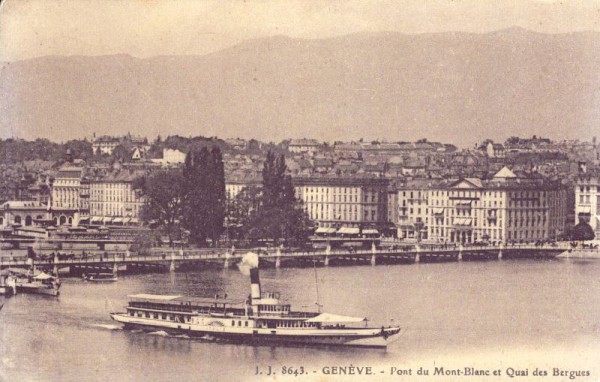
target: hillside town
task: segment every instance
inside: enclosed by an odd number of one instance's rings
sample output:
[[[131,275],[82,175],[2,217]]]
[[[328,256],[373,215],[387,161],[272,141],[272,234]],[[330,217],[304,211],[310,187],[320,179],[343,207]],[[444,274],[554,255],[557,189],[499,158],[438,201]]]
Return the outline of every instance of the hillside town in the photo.
[[[415,142],[360,141],[331,143],[308,139],[291,139],[275,144],[253,140],[171,136],[151,141],[144,137],[128,134],[124,136],[94,136],[89,139],[58,144],[40,140],[32,142],[10,139],[1,141],[0,227],[2,238],[27,237],[46,237],[57,232],[100,228],[116,232],[136,232],[149,226],[140,216],[147,198],[141,188],[141,180],[158,171],[182,167],[188,151],[202,147],[217,147],[222,151],[225,174],[225,194],[229,205],[245,189],[259,189],[262,185],[263,164],[268,150],[284,155],[288,171],[292,178],[295,195],[301,202],[313,225],[313,235],[372,235],[394,239],[468,244],[483,243],[530,243],[566,239],[575,225],[582,222],[590,225],[598,238],[600,231],[600,146],[595,138],[590,142],[576,141],[557,141],[535,136],[527,138],[512,137],[501,143],[486,140],[468,149],[459,149],[453,145],[421,139]],[[235,219],[226,216],[224,236],[234,231]]]

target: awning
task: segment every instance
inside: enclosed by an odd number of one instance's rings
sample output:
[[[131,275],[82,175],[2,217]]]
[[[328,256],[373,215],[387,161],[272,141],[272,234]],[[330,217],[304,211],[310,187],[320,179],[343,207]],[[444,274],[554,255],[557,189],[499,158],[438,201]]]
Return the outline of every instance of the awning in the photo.
[[[472,219],[468,218],[455,218],[453,222],[454,225],[471,225],[471,223]]]
[[[123,218],[120,218],[118,217],[114,219],[113,222],[116,223],[123,223]]]
[[[178,295],[164,295],[142,294],[136,294],[134,295],[129,295],[128,297],[132,299],[148,300],[152,300],[167,301],[176,299],[182,297]]]
[[[93,217],[91,220],[91,222],[102,222],[102,218],[100,217]]]
[[[470,201],[468,202],[460,202],[456,204],[456,207],[459,208],[469,208],[471,207],[471,203]]]
[[[366,320],[366,318],[360,317],[356,317],[344,316],[327,313],[323,313],[319,315],[306,320],[306,322],[334,323],[352,323],[361,322]]]
[[[127,224],[128,223],[131,221],[131,218],[124,218],[123,221],[123,223]]]
[[[46,280],[54,278],[54,277],[43,272],[41,272],[41,273],[35,276],[34,275],[34,279],[39,280]]]
[[[433,213],[436,214],[442,214],[444,213],[444,209],[442,208],[435,208],[434,210],[433,208]]]
[[[108,217],[104,217],[103,219],[103,223],[108,223],[112,222],[112,218]]]
[[[85,217],[87,218],[82,218],[78,221],[82,222],[86,222],[89,221],[89,218]]]
[[[359,234],[360,232],[359,228],[357,227],[342,227],[336,232],[339,234]]]
[[[361,232],[364,234],[372,234],[379,235],[379,231],[376,229],[365,229]]]
[[[138,223],[139,221],[139,219],[137,218],[131,218],[131,223]]]
[[[580,213],[587,213],[587,214],[591,213],[591,206],[584,206],[580,208]]]
[[[315,232],[316,234],[323,233],[323,234],[330,233],[335,233],[336,231],[336,229],[332,227],[318,227]]]

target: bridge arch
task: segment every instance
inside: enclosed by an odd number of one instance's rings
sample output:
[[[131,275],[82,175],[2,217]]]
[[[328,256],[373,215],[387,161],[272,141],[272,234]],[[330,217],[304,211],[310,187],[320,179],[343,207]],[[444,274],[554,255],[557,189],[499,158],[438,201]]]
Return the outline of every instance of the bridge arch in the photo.
[[[67,220],[66,216],[62,215],[59,218],[59,224],[62,225],[66,224]]]
[[[20,215],[16,215],[14,218],[14,223],[17,224],[21,224],[22,220],[21,216]]]
[[[72,224],[73,222],[73,218],[72,217],[68,217],[68,224]]]

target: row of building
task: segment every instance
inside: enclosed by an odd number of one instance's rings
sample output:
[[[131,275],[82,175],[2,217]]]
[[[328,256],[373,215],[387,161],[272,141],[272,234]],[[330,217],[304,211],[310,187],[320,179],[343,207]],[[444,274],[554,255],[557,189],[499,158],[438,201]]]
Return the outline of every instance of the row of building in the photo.
[[[567,189],[558,181],[551,181],[539,175],[516,173],[505,167],[488,179],[473,178],[447,179],[414,179],[396,182],[386,178],[369,176],[341,177],[320,176],[293,177],[297,197],[302,200],[308,214],[322,232],[332,232],[347,229],[397,236],[403,238],[427,239],[439,242],[453,242],[474,243],[482,241],[500,242],[545,240],[557,238],[565,232],[568,211],[567,202]],[[14,224],[29,225],[135,225],[140,223],[140,213],[145,201],[137,182],[146,173],[129,169],[116,169],[100,176],[88,175],[83,167],[65,166],[58,171],[52,181],[49,201],[7,201],[0,208],[0,227],[6,228]],[[576,217],[589,223],[596,232],[600,233],[600,202],[598,176],[582,173],[576,187]],[[254,177],[228,179],[226,183],[227,198],[233,199],[244,187],[260,187],[260,182]]]

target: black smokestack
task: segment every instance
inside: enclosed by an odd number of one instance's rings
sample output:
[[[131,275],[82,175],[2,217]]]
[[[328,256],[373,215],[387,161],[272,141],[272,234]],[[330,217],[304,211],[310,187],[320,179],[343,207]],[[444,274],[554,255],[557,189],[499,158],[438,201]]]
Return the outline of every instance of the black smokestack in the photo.
[[[257,304],[261,297],[261,290],[260,283],[259,272],[258,268],[251,268],[250,271],[251,289],[251,293],[252,303],[253,305]]]

